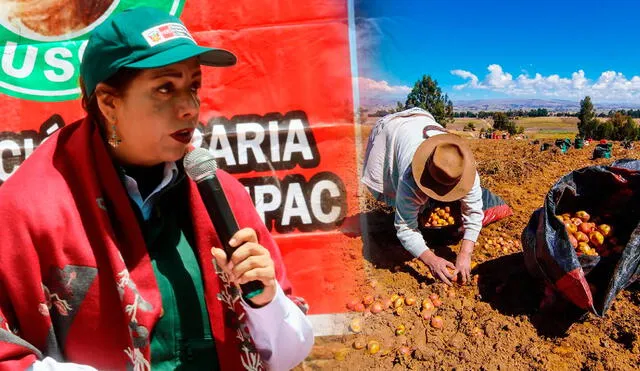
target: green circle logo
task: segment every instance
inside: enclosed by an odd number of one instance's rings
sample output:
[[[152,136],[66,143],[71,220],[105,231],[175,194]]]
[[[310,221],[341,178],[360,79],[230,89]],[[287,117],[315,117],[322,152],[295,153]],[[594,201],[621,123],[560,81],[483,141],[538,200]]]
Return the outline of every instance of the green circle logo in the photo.
[[[41,101],[64,101],[78,98],[80,93],[78,85],[80,63],[91,30],[112,16],[127,9],[139,6],[148,6],[161,9],[178,17],[182,12],[185,0],[10,0],[0,0],[0,80],[0,92],[18,98]]]

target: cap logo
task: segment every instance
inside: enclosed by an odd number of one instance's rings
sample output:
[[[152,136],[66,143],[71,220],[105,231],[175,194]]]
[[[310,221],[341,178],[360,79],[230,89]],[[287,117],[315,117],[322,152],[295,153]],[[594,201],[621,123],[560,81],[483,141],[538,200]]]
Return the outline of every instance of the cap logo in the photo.
[[[178,23],[166,23],[161,25],[155,26],[142,32],[142,35],[149,45],[152,47],[165,42],[178,38],[186,38],[196,42],[187,30],[182,24]]]

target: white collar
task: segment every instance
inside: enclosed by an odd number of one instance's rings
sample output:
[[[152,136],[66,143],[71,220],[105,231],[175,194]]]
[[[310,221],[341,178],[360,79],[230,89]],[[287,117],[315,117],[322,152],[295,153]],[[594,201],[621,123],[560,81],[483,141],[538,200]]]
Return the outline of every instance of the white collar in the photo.
[[[175,162],[165,162],[163,177],[159,185],[149,194],[145,200],[143,200],[137,183],[135,179],[125,174],[124,175],[124,181],[125,187],[129,196],[139,207],[144,219],[148,220],[154,205],[154,195],[166,188],[177,175],[179,170]]]

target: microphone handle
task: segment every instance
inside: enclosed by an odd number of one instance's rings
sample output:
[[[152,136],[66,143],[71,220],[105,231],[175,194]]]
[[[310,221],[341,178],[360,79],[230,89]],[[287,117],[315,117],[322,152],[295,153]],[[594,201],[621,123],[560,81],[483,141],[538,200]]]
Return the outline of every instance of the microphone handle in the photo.
[[[203,180],[197,184],[201,197],[220,240],[226,253],[228,259],[230,260],[235,249],[228,244],[232,237],[239,229],[238,225],[232,212],[226,197],[218,179],[216,176]],[[256,280],[240,285],[243,295],[246,299],[250,299],[262,293],[264,289],[264,284],[260,281]]]

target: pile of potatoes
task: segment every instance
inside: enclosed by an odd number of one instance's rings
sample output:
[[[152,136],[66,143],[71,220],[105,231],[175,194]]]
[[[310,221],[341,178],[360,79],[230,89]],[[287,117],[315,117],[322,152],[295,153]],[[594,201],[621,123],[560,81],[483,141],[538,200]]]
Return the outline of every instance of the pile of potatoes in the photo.
[[[613,234],[613,228],[608,224],[598,224],[591,221],[591,216],[585,211],[578,211],[573,215],[566,213],[556,216],[564,225],[568,235],[570,243],[575,249],[578,255],[599,256],[606,257],[613,253],[621,253],[624,248]]]
[[[425,220],[424,226],[427,228],[442,227],[448,226],[452,226],[456,224],[455,218],[451,215],[451,210],[449,206],[442,207],[436,207]]]

